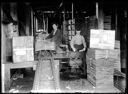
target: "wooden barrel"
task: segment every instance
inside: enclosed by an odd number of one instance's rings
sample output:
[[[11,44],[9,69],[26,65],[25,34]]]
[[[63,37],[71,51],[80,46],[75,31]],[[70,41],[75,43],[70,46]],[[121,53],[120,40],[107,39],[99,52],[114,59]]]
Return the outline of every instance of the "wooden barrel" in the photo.
[[[44,91],[50,92],[54,92],[55,88],[54,78],[53,75],[52,71],[51,62],[50,60],[44,60],[42,61],[41,61],[37,64],[37,68],[36,69],[34,81],[33,86],[32,92],[46,92]]]

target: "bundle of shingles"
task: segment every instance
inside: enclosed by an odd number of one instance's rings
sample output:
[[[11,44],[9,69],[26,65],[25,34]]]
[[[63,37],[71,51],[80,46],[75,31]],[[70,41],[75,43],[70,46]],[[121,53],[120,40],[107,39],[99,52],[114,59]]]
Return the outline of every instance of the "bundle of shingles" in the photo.
[[[109,50],[99,49],[95,49],[89,48],[87,52],[86,58],[87,68],[87,79],[96,87],[100,87],[113,86],[113,78],[114,68],[114,64],[115,60],[116,60],[120,57],[118,57],[119,55],[117,54],[119,54],[118,50]]]

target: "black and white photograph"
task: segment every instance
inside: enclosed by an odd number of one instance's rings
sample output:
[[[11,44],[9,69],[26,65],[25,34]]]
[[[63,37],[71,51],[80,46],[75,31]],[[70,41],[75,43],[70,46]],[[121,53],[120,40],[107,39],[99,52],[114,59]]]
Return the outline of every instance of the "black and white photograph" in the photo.
[[[44,0],[24,1],[2,1],[0,6],[1,12],[1,82],[1,93],[126,93],[126,89],[127,87],[126,82],[127,82],[126,78],[127,70],[126,66],[127,58],[127,43],[128,11],[128,7],[127,2],[119,0],[118,1],[114,0],[61,0]]]

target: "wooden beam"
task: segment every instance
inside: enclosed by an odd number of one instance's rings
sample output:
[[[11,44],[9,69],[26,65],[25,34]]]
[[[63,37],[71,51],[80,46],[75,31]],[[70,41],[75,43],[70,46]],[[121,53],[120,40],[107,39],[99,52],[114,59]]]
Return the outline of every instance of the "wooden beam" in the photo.
[[[96,16],[98,20],[98,29],[104,29],[104,17],[103,8],[101,3],[96,3]]]
[[[1,21],[1,63],[2,67],[1,65],[1,70],[2,84],[2,92],[6,91],[5,90],[4,85],[4,77],[5,79],[4,74],[4,70],[3,63],[6,62],[6,38],[4,28],[4,26]],[[3,19],[3,9],[1,7],[1,19]]]

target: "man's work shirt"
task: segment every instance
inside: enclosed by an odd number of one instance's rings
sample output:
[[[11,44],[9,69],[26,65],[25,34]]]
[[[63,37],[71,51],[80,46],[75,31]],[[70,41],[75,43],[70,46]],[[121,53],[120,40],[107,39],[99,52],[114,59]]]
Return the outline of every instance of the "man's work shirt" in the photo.
[[[84,48],[85,46],[86,48],[86,44],[83,36],[79,35],[77,35],[73,37],[70,44],[72,49],[74,48],[75,49],[78,51]]]
[[[54,31],[52,31],[46,39],[50,39],[52,41],[56,43],[56,45],[60,45],[62,40],[62,35],[60,30],[58,29],[54,34]]]

